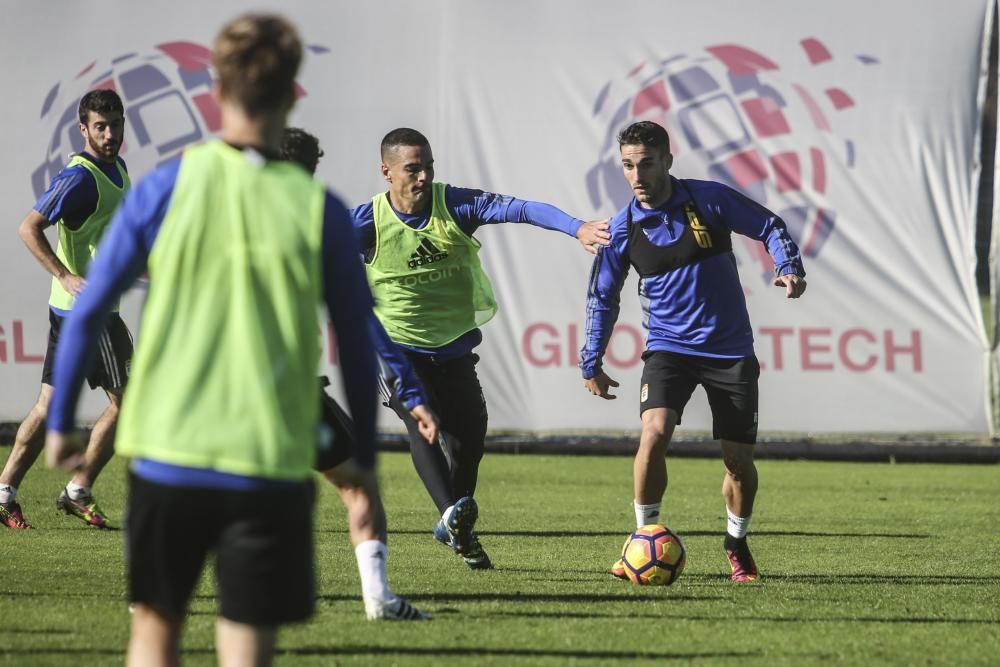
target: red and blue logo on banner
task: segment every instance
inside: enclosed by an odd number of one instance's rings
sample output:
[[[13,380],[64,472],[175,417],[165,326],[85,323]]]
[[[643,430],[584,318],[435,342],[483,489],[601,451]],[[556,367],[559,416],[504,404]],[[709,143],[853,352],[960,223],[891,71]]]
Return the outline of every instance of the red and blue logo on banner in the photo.
[[[127,53],[114,58],[108,63],[90,62],[71,81],[57,83],[51,88],[42,105],[40,119],[51,121],[51,133],[44,160],[32,173],[32,185],[36,197],[40,197],[51,180],[66,163],[70,154],[82,150],[84,142],[78,128],[78,103],[83,94],[92,89],[114,89],[122,97],[126,116],[125,142],[120,152],[133,175],[139,175],[176,156],[188,145],[214,135],[221,127],[220,111],[210,93],[214,78],[211,66],[211,49],[191,41],[174,41],[156,45],[149,53]],[[312,54],[328,52],[327,47],[312,45],[307,47]],[[307,92],[297,84],[296,97],[304,96]]]
[[[700,55],[675,55],[662,60],[644,61],[628,72],[622,81],[608,82],[597,95],[592,115],[603,120],[606,131],[598,163],[587,173],[587,190],[594,207],[609,202],[620,208],[632,195],[621,175],[616,134],[634,120],[656,121],[668,130],[674,157],[693,152],[706,167],[705,177],[728,184],[780,214],[806,257],[817,257],[836,226],[836,212],[825,203],[832,159],[847,169],[854,168],[856,146],[852,140],[835,138],[832,116],[856,106],[851,94],[838,87],[819,88],[783,78],[778,63],[758,51],[734,43],[706,47]],[[802,54],[811,66],[819,68],[834,57],[819,39],[801,39]],[[773,266],[765,250],[755,243],[750,251],[767,281]],[[856,57],[864,65],[878,64],[871,56]]]

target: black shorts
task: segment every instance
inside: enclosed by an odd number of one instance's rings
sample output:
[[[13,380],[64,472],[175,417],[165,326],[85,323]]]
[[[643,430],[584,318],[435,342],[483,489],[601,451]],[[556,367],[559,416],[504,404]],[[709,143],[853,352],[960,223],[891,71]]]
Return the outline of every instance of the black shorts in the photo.
[[[347,413],[323,388],[329,385],[329,380],[325,377],[320,377],[321,417],[320,424],[321,432],[316,460],[314,467],[317,471],[324,472],[346,461],[353,456],[355,439],[353,421]]]
[[[91,389],[102,388],[108,390],[120,390],[126,385],[129,374],[133,352],[133,343],[131,334],[118,313],[112,313],[104,330],[99,338],[98,351],[94,366],[88,371],[87,380]],[[49,309],[50,326],[47,349],[43,365],[42,376],[42,384],[53,385],[53,369],[59,336],[65,318]]]
[[[193,591],[199,580],[208,554],[214,552],[220,615],[232,621],[255,626],[271,626],[308,619],[314,611],[315,593],[312,517],[315,491],[311,481],[267,491],[238,491],[168,486],[144,480],[132,474],[129,481],[129,499],[126,517],[126,554],[130,601],[152,606],[171,619],[182,619]]]
[[[480,357],[475,352],[443,361],[432,361],[427,355],[406,352],[407,357],[423,386],[430,407],[438,416],[442,432],[452,444],[458,443],[473,459],[481,458],[488,426],[488,410],[482,387],[476,369]],[[407,429],[411,447],[426,447],[427,445],[414,420],[399,398],[397,383],[388,388],[383,384],[383,391],[388,390],[384,404],[393,409],[403,421]]]
[[[700,384],[705,388],[713,418],[713,438],[749,444],[755,444],[757,435],[759,362],[754,354],[743,358],[720,358],[686,355],[661,351],[645,352],[640,393],[640,414],[650,408],[668,408],[678,413],[678,422],[696,386]]]

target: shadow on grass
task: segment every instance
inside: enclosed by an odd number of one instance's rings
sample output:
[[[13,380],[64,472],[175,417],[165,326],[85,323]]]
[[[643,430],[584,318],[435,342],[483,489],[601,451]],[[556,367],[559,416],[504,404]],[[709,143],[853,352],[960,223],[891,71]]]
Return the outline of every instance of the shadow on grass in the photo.
[[[520,591],[505,593],[483,592],[469,593],[458,592],[452,593],[410,593],[405,596],[410,600],[420,602],[511,602],[534,603],[542,602],[591,604],[596,603],[631,602],[647,600],[661,600],[668,599],[672,602],[689,601],[696,602],[729,599],[725,596],[687,595],[669,595],[669,599],[661,593],[653,592],[664,588],[650,589],[635,587],[635,591],[623,594],[571,593],[532,593]],[[317,597],[318,602],[332,602],[357,601],[358,595],[322,594]]]
[[[928,585],[933,586],[964,584],[986,585],[998,583],[995,575],[972,576],[968,575],[904,575],[863,573],[851,574],[812,574],[808,573],[794,574],[778,574],[764,573],[758,581],[748,585],[744,584],[740,588],[761,586],[764,582],[800,583],[814,585],[857,585],[888,584],[910,586]],[[708,581],[724,580],[728,582],[729,575],[684,573],[684,578]]]
[[[830,538],[847,537],[870,538],[931,539],[930,534],[861,532],[805,531],[779,531],[755,530],[749,536],[754,537],[809,537]],[[477,531],[480,537],[501,536],[551,538],[623,537],[627,533],[621,530],[597,531],[568,530],[562,531],[516,531],[489,530]],[[682,537],[722,537],[724,530],[715,531],[678,531]],[[430,535],[430,530],[398,530],[390,528],[388,533],[402,535]],[[346,529],[342,531],[335,530],[318,532],[346,532]]]
[[[761,657],[760,652],[712,652],[666,653],[659,651],[601,651],[510,648],[488,648],[477,646],[440,648],[404,646],[333,645],[329,646],[310,646],[291,648],[277,648],[276,656],[332,656],[403,655],[417,657],[462,657],[493,656],[502,657],[543,658],[624,660],[631,659],[685,660]],[[109,656],[124,657],[125,649],[73,648],[40,648],[5,649],[4,656],[42,656],[47,655],[82,656]],[[213,655],[216,651],[211,648],[184,648],[181,655]]]
[[[479,646],[434,648],[430,647],[396,646],[345,645],[324,647],[320,646],[289,649],[278,649],[277,654],[303,656],[326,655],[401,655],[427,657],[439,656],[453,658],[486,656],[532,658],[592,659],[615,660],[642,659],[671,660],[686,660],[760,657],[760,652],[709,652],[667,653],[659,651],[615,651],[603,650],[589,651],[580,649],[570,650],[520,648],[488,648]]]
[[[702,621],[715,623],[721,621],[755,622],[803,624],[852,623],[881,624],[922,624],[963,625],[1000,625],[1000,620],[986,619],[951,618],[903,617],[832,617],[812,618],[790,617],[735,617],[731,615],[686,615],[670,614],[671,621]],[[604,618],[628,618],[629,615],[620,613],[606,614],[582,612],[508,611],[494,611],[483,614],[487,616],[569,619],[576,618],[583,619]],[[648,611],[637,611],[635,616],[649,617]]]
[[[986,619],[951,618],[903,617],[837,617],[809,618],[761,617],[735,619],[731,616],[701,616],[671,615],[672,620],[709,621],[713,622],[738,620],[742,622],[753,621],[757,622],[803,624],[854,623],[879,624],[929,624],[952,625],[1000,625],[1000,620]]]
[[[187,613],[188,616],[197,616],[216,617],[220,614],[218,610],[201,610],[189,609]],[[212,601],[216,601],[216,597],[202,596],[203,599],[207,599]]]
[[[721,571],[717,573],[686,573],[682,575],[685,581],[695,581],[701,584],[709,583],[717,584],[736,589],[760,587],[768,582],[784,584],[807,584],[811,586],[836,585],[870,585],[885,584],[907,586],[937,586],[974,585],[982,586],[997,585],[997,578],[992,575],[975,576],[969,575],[906,575],[861,573],[833,574],[776,574],[766,573],[755,582],[742,584],[735,586],[730,582],[730,573]],[[607,576],[607,570],[581,570]],[[708,597],[697,596],[701,599],[713,599]],[[566,579],[566,581],[580,581],[577,579]]]
[[[114,593],[83,592],[69,592],[61,590],[50,592],[26,591],[12,591],[6,590],[2,592],[4,596],[30,598],[61,598],[111,600],[118,601],[122,604],[124,609],[127,604],[126,597],[126,593],[122,592]]]
[[[113,656],[124,658],[126,649],[83,648],[51,648],[38,647],[34,648],[18,649],[5,648],[0,655],[5,657],[18,656],[31,656],[60,655],[84,657],[85,656]]]
[[[116,533],[123,532],[122,526],[110,524],[101,527],[84,524],[77,521],[71,524],[67,522],[59,522],[67,525],[45,525],[42,530],[36,531],[17,531],[18,534],[27,536],[35,534],[43,535],[47,533],[78,533],[82,532],[99,533]]]

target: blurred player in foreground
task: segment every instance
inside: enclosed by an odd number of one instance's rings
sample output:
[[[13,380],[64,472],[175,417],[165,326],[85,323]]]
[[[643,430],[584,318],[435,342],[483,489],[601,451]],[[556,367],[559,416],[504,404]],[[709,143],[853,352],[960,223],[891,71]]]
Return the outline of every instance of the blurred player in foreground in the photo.
[[[130,388],[124,400],[116,445],[121,453],[132,458],[126,527],[129,596],[135,608],[127,657],[128,665],[173,665],[179,663],[181,634],[190,598],[209,554],[213,554],[219,603],[215,640],[220,665],[263,665],[271,663],[279,625],[309,619],[315,607],[312,468],[316,457],[319,416],[315,374],[320,355],[318,304],[325,304],[338,335],[342,373],[356,430],[354,460],[361,469],[374,467],[375,360],[367,327],[372,305],[347,211],[322,185],[279,156],[281,135],[295,99],[295,77],[302,59],[302,45],[294,27],[278,15],[246,14],[225,25],[213,44],[213,65],[218,76],[214,90],[222,118],[221,139],[196,146],[144,178],[127,196],[116,214],[57,351],[55,388],[49,422],[48,453],[50,465],[73,465],[78,457],[72,434],[78,391],[102,325],[115,299],[146,269],[151,280]]]
[[[667,131],[655,123],[643,121],[628,126],[618,137],[624,175],[634,194],[633,200],[610,220],[611,244],[597,253],[589,281],[586,337],[580,364],[587,391],[608,400],[616,397],[608,392],[619,384],[604,373],[601,361],[619,313],[619,296],[631,263],[640,277],[639,292],[648,332],[640,394],[641,436],[634,464],[634,509],[637,526],[660,523],[661,502],[667,486],[666,449],[697,384],[705,387],[712,412],[714,437],[720,439],[725,471],[722,487],[728,518],[724,547],[736,582],[756,580],[758,572],[746,539],[758,483],[753,451],[757,434],[759,365],[755,355],[749,317],[732,250],[732,231],[763,242],[776,263],[774,285],[784,288],[787,298],[799,298],[807,288],[799,252],[780,217],[723,184],[671,177],[672,158]],[[612,566],[612,575],[626,577],[621,559]]]
[[[354,426],[349,416],[326,391],[321,391],[322,421],[331,440],[328,447],[321,447],[315,468],[336,486],[347,511],[350,535],[358,564],[366,613],[368,619],[407,620],[421,620],[429,617],[390,590],[387,578],[387,525],[375,469],[359,469],[350,458],[354,447]],[[426,406],[422,388],[402,353],[387,337],[377,319],[373,315],[369,320],[373,329],[372,335],[384,364],[390,365],[391,373],[404,388],[407,404],[411,405],[410,414],[429,443],[435,443],[438,435],[436,418]],[[315,173],[319,160],[324,154],[316,137],[299,128],[286,128],[282,136],[281,157],[301,165],[311,176]],[[322,377],[324,387],[328,381]]]

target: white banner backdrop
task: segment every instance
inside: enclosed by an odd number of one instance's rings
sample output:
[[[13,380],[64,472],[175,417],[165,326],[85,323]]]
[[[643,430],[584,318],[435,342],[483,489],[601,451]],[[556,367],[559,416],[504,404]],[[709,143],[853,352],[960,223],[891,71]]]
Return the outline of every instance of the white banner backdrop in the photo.
[[[762,364],[760,420],[762,431],[988,432],[988,349],[974,279],[975,192],[986,72],[984,41],[994,0],[968,0],[915,7],[902,1],[661,3],[580,1],[386,2],[282,2],[279,8],[297,23],[310,50],[299,81],[304,93],[290,121],[319,135],[326,152],[317,174],[354,206],[382,189],[377,145],[386,130],[414,126],[431,138],[439,180],[553,203],[583,219],[610,216],[628,201],[613,135],[633,119],[653,119],[669,127],[676,156],[674,175],[729,182],[783,216],[803,251],[810,289],[802,300],[791,301],[769,283],[770,263],[761,245],[738,237],[734,241]],[[45,349],[48,278],[16,237],[16,227],[77,143],[75,108],[80,95],[93,86],[114,85],[126,98],[126,159],[134,178],[217,129],[206,58],[215,31],[243,6],[238,2],[197,3],[183,0],[169,4],[106,2],[97,13],[87,4],[7,3],[0,47],[4,89],[18,91],[10,106],[17,130],[8,133],[0,216],[7,230],[0,245],[0,420],[20,420],[35,398]],[[622,383],[618,400],[606,403],[583,392],[576,362],[584,330],[584,302],[591,257],[570,237],[525,226],[506,225],[481,230],[484,264],[494,281],[502,312],[484,328],[480,373],[490,407],[491,429],[544,432],[635,431],[643,333],[634,277],[623,290],[621,319],[606,358],[606,371]],[[685,414],[685,428],[709,429],[708,407],[700,393]],[[131,293],[124,314],[135,327],[142,292]],[[82,416],[93,418],[102,406],[101,396],[89,396]],[[396,429],[396,421],[383,410],[383,427]]]

